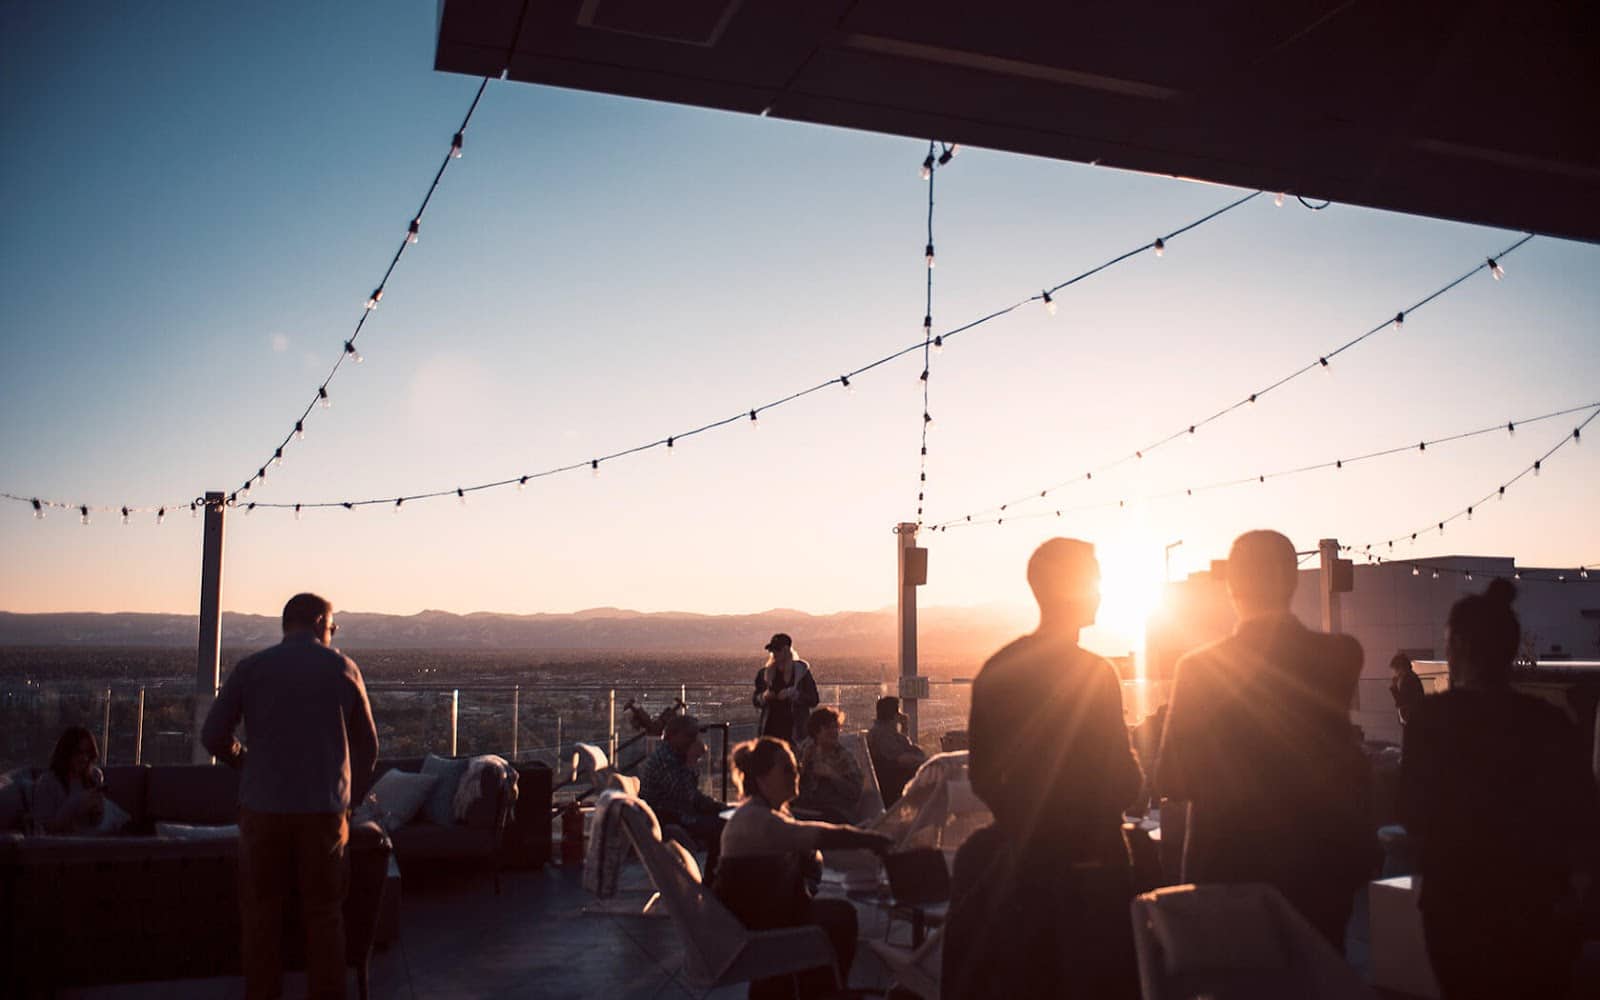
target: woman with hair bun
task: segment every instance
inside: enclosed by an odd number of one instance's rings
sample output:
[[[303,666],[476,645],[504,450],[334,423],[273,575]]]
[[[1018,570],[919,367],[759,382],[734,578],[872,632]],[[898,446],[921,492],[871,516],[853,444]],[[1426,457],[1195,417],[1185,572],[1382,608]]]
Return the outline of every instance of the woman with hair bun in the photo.
[[[1521,641],[1521,626],[1512,607],[1517,592],[1510,582],[1497,578],[1481,593],[1460,598],[1450,610],[1446,644],[1451,690],[1423,699],[1407,721],[1399,795],[1402,820],[1418,846],[1422,916],[1429,957],[1444,999],[1564,997],[1579,950],[1580,876],[1593,870],[1593,853],[1600,840],[1600,802],[1574,728],[1562,711],[1543,701],[1511,690],[1511,668]]]
[[[723,830],[720,862],[713,890],[752,931],[812,924],[824,929],[835,951],[839,980],[836,985],[827,970],[790,977],[751,982],[750,997],[821,996],[847,984],[857,936],[857,919],[851,902],[841,899],[813,899],[805,877],[818,863],[817,852],[822,849],[867,849],[883,854],[892,844],[884,835],[844,825],[798,820],[789,813],[788,804],[798,793],[798,768],[788,744],[774,736],[764,736],[735,746],[732,759],[744,798]]]

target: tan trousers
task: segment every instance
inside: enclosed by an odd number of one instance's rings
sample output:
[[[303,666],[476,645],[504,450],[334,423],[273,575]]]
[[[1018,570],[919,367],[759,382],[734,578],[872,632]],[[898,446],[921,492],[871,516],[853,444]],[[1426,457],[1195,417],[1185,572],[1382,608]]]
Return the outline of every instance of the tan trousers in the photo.
[[[242,929],[242,954],[247,1000],[274,1000],[282,995],[282,935],[284,911],[292,886],[298,889],[304,931],[308,996],[316,1000],[346,997],[345,947],[342,914],[348,875],[346,860],[348,825],[343,813],[267,814],[240,808],[239,892]]]

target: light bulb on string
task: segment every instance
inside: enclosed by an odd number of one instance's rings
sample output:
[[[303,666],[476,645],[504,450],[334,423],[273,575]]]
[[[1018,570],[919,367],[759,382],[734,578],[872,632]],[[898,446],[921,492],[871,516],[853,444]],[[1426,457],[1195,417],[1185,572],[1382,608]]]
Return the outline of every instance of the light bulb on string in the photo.
[[[80,523],[85,526],[90,525],[90,513],[87,505],[80,505],[78,509],[80,513]]]
[[[666,440],[666,452],[669,458],[674,454],[675,448],[675,439],[673,436],[669,436]]]
[[[302,504],[296,503],[293,508],[294,518],[298,521],[302,519]]]
[[[1436,569],[1431,572],[1431,579],[1437,581],[1440,577],[1439,571]]]
[[[458,498],[458,501],[461,506],[466,506],[467,502],[467,499],[463,489],[458,487],[456,491],[455,491]]]
[[[407,245],[416,245],[419,239],[420,221],[420,216],[410,221],[407,231],[406,238]]]
[[[925,343],[932,339],[932,320],[931,315],[925,315],[923,326],[923,338]]]
[[[1519,582],[1522,578],[1522,575],[1519,569],[1513,571],[1513,579]]]
[[[920,175],[921,179],[925,181],[930,180],[933,172],[935,162],[933,154],[931,152],[923,162],[921,166]]]
[[[525,492],[529,478],[526,474],[519,478],[518,485],[518,492]]]
[[[933,340],[931,349],[933,354],[938,355],[942,354],[944,347],[942,335],[936,335]]]
[[[345,353],[355,364],[361,364],[364,360],[363,356],[356,349],[352,341],[346,339],[345,344]]]
[[[1330,366],[1329,362],[1326,356],[1324,356],[1319,358],[1319,363],[1321,367],[1325,370],[1329,368]]]
[[[398,515],[401,511],[403,506],[404,498],[396,498],[393,508],[393,513]]]
[[[283,463],[283,451],[282,447],[278,447],[275,451],[273,459],[273,464],[276,466],[281,467]]]
[[[1503,267],[1493,258],[1488,258],[1486,262],[1494,280],[1499,281],[1503,279],[1505,273]]]
[[[264,482],[267,477],[266,466],[263,466],[258,470],[257,477],[260,481]]]
[[[195,502],[191,502],[189,506],[191,513],[191,518],[194,519],[198,517],[199,511],[199,505]]]
[[[294,435],[297,440],[303,441],[305,436],[305,432],[302,420],[297,420],[294,429]]]
[[[1581,579],[1585,580],[1589,579],[1589,573],[1586,567],[1580,567],[1579,575]]]
[[[1473,517],[1473,508],[1469,506],[1466,510],[1466,517],[1468,521],[1471,521]]]
[[[945,147],[938,160],[940,166],[948,165],[955,154],[958,147],[952,144],[951,146]]]
[[[934,246],[930,241],[925,248],[925,258],[927,267],[930,269],[934,268],[936,260]]]
[[[158,508],[156,519],[157,526],[163,525],[166,514],[165,506]]]
[[[464,134],[459,131],[453,135],[450,151],[450,158],[459,160],[462,156],[464,141]]]
[[[1514,437],[1516,429],[1515,422],[1508,422],[1507,426],[1508,432],[1508,436]]]
[[[1405,315],[1403,311],[1397,313],[1392,322],[1394,330],[1398,331],[1402,329],[1405,319]]]
[[[598,478],[600,474],[599,459],[591,459],[591,473],[594,478]]]
[[[1041,293],[1042,297],[1042,301],[1047,315],[1054,316],[1057,312],[1057,304],[1047,289]]]
[[[126,525],[130,524],[130,510],[126,505],[120,508],[121,518],[121,523],[126,526]]]
[[[33,498],[31,501],[34,517],[37,521],[45,518],[45,511],[43,505],[39,499]]]
[[[257,505],[254,501],[247,504],[245,511],[246,517],[252,514]]]
[[[1412,568],[1411,575],[1414,577],[1420,576],[1420,568],[1413,566]]]
[[[365,308],[370,311],[376,309],[381,301],[385,290],[380,286],[373,291],[365,303]]]
[[[1158,237],[1152,245],[1156,257],[1160,258],[1164,256],[1165,248],[1165,244],[1163,239]]]
[[[925,384],[929,381],[930,373],[928,368],[924,368],[919,377],[919,383]]]
[[[855,389],[847,375],[841,375],[838,380],[848,395],[855,395]]]
[[[1581,428],[1574,428],[1572,435],[1572,439],[1575,445],[1581,444]]]
[[[1274,202],[1275,206],[1280,208],[1284,205],[1285,197],[1284,192],[1279,192],[1275,195]]]
[[[753,409],[749,411],[749,426],[752,431],[759,430],[759,424],[757,411]]]
[[[1536,460],[1533,465],[1533,474],[1535,477],[1539,477],[1541,469],[1542,461]]]
[[[925,428],[931,430],[934,426],[934,420],[931,415],[926,410],[923,415]]]
[[[332,402],[329,394],[325,385],[318,388],[318,399],[319,403],[324,409],[331,408]]]

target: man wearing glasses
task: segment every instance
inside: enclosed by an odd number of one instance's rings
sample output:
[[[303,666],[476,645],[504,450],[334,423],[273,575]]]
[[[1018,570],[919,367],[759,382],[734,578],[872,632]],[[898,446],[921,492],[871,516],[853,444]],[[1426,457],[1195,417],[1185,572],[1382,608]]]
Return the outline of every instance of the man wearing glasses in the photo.
[[[343,921],[348,808],[366,791],[377,756],[377,736],[362,676],[355,662],[329,645],[338,629],[329,600],[305,592],[288,600],[282,615],[283,642],[240,661],[229,674],[202,728],[202,743],[214,756],[240,770],[240,900],[246,994],[251,1000],[281,995],[281,934],[283,910],[290,885],[298,885],[306,936],[308,994],[313,998],[346,996]],[[249,746],[234,739],[242,719]]]

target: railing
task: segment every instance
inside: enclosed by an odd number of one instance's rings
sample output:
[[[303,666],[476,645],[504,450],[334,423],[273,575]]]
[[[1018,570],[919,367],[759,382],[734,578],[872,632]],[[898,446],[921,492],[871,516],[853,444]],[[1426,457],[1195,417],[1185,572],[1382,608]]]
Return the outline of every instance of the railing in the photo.
[[[378,682],[367,685],[384,757],[419,756],[429,752],[454,755],[493,752],[519,760],[540,760],[555,767],[579,740],[601,746],[622,767],[634,766],[651,748],[651,740],[635,738],[624,708],[630,700],[653,717],[679,700],[704,723],[727,723],[729,744],[755,736],[756,716],[750,684],[683,684],[624,688],[612,685]],[[0,692],[0,769],[46,762],[60,732],[68,725],[84,725],[97,736],[103,763],[186,763],[192,759],[193,690],[189,681],[174,679],[155,683],[30,682]],[[925,750],[938,751],[942,734],[966,728],[970,705],[970,679],[931,681],[929,698],[919,700],[919,736]],[[895,688],[887,682],[843,682],[818,686],[823,703],[843,709],[847,728],[867,728],[874,716],[875,701]],[[1123,683],[1126,722],[1133,725],[1166,699],[1165,684],[1130,681]],[[709,779],[720,776],[721,747],[713,746],[716,758]]]

